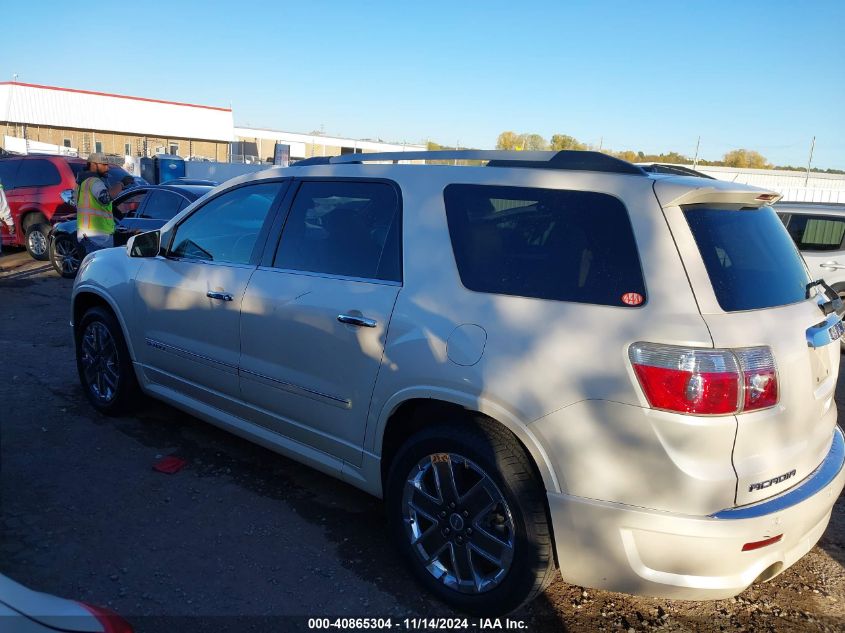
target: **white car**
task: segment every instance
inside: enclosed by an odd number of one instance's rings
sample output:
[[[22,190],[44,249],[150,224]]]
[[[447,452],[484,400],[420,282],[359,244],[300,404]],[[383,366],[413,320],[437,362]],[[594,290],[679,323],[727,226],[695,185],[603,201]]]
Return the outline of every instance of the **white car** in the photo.
[[[354,155],[314,159],[228,181],[157,231],[133,237],[126,247],[100,251],[84,259],[73,290],[72,320],[80,378],[92,405],[106,414],[128,410],[142,392],[386,499],[390,533],[421,582],[441,598],[467,612],[490,614],[511,611],[543,590],[558,566],[564,580],[578,585],[672,598],[723,599],[779,574],[811,549],[823,532],[845,481],[843,435],[836,425],[834,391],[838,373],[842,302],[813,285],[792,241],[770,205],[778,195],[736,183],[646,172],[636,166],[595,152],[462,152]],[[426,159],[488,161],[484,167],[393,163]]]
[[[841,296],[845,296],[845,247],[842,242],[845,237],[845,204],[832,204],[789,202],[776,204],[777,212],[800,251],[809,269],[813,279],[823,279]]]
[[[6,633],[132,633],[132,626],[118,615],[106,609],[32,590],[0,574],[0,630]]]

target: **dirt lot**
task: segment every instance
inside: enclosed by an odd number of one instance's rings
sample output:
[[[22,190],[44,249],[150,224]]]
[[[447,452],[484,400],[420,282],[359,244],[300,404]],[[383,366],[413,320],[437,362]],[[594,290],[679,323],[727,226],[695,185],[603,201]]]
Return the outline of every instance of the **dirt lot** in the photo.
[[[455,615],[421,592],[386,543],[381,503],[347,485],[221,431],[163,405],[153,403],[137,416],[107,420],[88,406],[77,382],[68,325],[70,282],[59,278],[47,265],[16,253],[0,257],[0,495],[0,571],[31,587],[109,607],[125,615],[140,633],[204,631],[285,631],[308,626],[303,616],[444,617]],[[825,536],[809,555],[770,583],[756,586],[731,601],[699,603],[634,598],[555,582],[541,599],[511,617],[530,631],[659,630],[668,631],[788,631],[845,630],[845,499],[840,498]],[[187,459],[187,467],[172,476],[155,472],[150,466],[162,456],[174,454]],[[836,397],[841,413],[845,405],[845,392],[841,387]]]

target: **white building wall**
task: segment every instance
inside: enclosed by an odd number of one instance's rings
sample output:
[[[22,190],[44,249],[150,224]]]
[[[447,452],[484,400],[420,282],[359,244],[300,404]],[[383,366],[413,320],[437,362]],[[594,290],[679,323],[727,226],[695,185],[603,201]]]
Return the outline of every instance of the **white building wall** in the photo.
[[[0,84],[0,120],[23,124],[130,133],[154,136],[224,141],[233,141],[233,117],[231,109],[187,104],[53,87],[8,82]]]
[[[304,134],[259,128],[241,127],[234,127],[234,133],[236,137],[248,139],[262,139],[272,144],[276,142],[291,145],[291,158],[306,158],[306,144],[333,147],[350,147],[364,151],[392,152],[397,151],[415,151],[426,150],[425,146],[413,144],[401,144],[362,140],[334,136]]]
[[[784,201],[805,202],[845,203],[845,175],[811,172],[808,179],[806,172],[779,170],[733,168],[728,167],[698,166],[697,170],[718,179],[761,187],[780,193]]]

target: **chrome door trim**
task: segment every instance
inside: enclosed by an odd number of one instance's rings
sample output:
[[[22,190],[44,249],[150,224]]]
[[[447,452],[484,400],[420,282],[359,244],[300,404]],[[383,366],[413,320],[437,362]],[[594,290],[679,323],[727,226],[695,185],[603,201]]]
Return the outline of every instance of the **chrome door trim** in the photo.
[[[229,369],[237,371],[237,365],[225,362],[175,346],[170,345],[150,338],[145,338],[146,345],[184,358],[186,357],[191,360],[200,360]]]
[[[274,387],[293,394],[314,399],[341,408],[350,409],[352,404],[351,400],[322,392],[298,385],[285,381],[272,378],[263,374],[240,368],[239,373],[245,374],[259,382],[269,386]]]

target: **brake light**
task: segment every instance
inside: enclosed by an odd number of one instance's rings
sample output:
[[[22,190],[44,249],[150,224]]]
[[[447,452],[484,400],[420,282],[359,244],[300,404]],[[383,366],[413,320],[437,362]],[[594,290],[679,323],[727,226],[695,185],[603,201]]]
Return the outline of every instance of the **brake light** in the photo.
[[[119,615],[105,608],[95,606],[80,602],[79,604],[90,612],[96,618],[103,628],[103,633],[133,633],[132,626],[124,619]]]
[[[747,348],[738,350],[691,348],[645,343],[631,345],[629,356],[638,380],[652,408],[698,415],[729,415],[743,411],[767,408],[776,404],[778,395],[777,380],[773,357],[768,347]]]

